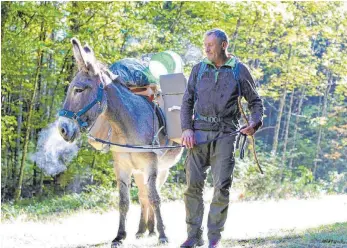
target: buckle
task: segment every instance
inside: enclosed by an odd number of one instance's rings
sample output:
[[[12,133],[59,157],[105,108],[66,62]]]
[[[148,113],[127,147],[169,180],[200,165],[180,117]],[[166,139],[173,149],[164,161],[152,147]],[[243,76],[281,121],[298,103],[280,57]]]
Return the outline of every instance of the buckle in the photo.
[[[217,117],[211,117],[211,122],[217,122]]]
[[[207,117],[207,120],[210,122],[215,123],[220,121],[220,118],[218,117]]]

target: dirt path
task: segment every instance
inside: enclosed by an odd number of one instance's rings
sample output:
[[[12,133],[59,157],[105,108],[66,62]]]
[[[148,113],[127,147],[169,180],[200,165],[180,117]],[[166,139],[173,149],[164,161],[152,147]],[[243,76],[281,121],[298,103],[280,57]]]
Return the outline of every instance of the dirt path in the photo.
[[[300,200],[260,201],[231,203],[229,210],[229,216],[223,236],[226,239],[247,239],[259,237],[266,237],[272,235],[280,235],[281,229],[300,230],[321,225],[339,222],[347,222],[347,195],[339,196],[325,196],[318,199]],[[112,211],[100,214],[85,211],[72,216],[58,219],[53,222],[22,222],[21,219],[1,224],[1,247],[8,248],[17,247],[24,248],[31,247],[35,248],[48,247],[110,247],[109,243],[116,235],[118,223],[118,211]],[[163,247],[177,247],[186,237],[185,215],[184,204],[180,201],[163,203],[162,211],[170,244]],[[128,236],[125,247],[157,247],[157,237],[145,238],[138,240],[134,239],[137,229],[140,212],[139,205],[132,205],[129,211],[127,228]],[[206,206],[206,213],[209,207]],[[206,218],[203,223],[206,225]]]

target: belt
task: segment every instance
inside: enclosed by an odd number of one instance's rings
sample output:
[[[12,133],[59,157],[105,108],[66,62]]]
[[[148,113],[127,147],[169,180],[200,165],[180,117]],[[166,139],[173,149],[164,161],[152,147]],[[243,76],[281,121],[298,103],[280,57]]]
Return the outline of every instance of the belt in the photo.
[[[225,121],[226,122],[232,122],[235,131],[236,130],[237,130],[239,126],[237,119],[235,124],[235,119],[234,119],[231,117],[218,117],[204,116],[195,112],[194,121],[200,120],[205,121],[212,124],[221,124]]]
[[[201,120],[213,123],[217,123],[221,122],[223,118],[217,117],[210,117],[200,116],[195,120]]]
[[[193,119],[197,120],[201,120],[212,123],[218,123],[222,121],[223,121],[224,118],[220,117],[216,117],[206,116],[201,115],[197,113],[195,113],[195,118]]]

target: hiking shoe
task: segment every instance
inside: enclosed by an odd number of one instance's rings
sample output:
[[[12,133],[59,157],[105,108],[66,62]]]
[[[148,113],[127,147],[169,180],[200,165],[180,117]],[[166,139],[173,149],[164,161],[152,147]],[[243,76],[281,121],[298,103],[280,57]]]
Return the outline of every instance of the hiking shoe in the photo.
[[[211,240],[210,239],[208,248],[219,248],[223,247],[221,245],[221,240],[219,239],[215,239],[217,240]]]
[[[204,245],[204,241],[202,237],[197,238],[195,237],[191,238],[189,238],[179,247],[182,248],[193,248],[197,247],[202,246]]]

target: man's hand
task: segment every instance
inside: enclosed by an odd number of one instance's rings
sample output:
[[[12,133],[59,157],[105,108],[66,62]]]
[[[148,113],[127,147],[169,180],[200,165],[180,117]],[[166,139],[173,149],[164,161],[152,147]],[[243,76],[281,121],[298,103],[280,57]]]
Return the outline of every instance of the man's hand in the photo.
[[[193,148],[194,144],[195,144],[195,140],[194,131],[191,129],[187,129],[183,131],[181,139],[183,145],[187,147],[188,148]]]
[[[240,130],[241,133],[247,135],[252,136],[255,132],[255,128],[254,130],[255,125],[254,123],[250,123],[250,125],[245,127]]]

